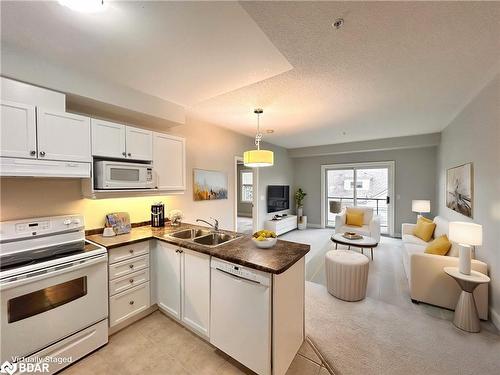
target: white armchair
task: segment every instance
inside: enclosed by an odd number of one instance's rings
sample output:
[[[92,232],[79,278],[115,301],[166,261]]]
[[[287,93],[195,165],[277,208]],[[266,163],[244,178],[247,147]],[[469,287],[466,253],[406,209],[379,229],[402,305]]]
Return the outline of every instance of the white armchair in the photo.
[[[378,216],[374,215],[373,208],[367,207],[355,207],[358,209],[364,211],[364,215],[363,226],[352,226],[346,225],[346,211],[344,210],[335,217],[335,233],[343,233],[348,231],[357,233],[358,234],[371,237],[375,239],[378,243],[380,240],[380,219]]]

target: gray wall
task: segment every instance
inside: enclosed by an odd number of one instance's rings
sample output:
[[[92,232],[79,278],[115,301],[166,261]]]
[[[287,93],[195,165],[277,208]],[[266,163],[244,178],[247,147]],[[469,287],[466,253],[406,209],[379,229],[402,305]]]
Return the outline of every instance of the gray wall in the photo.
[[[243,217],[252,217],[252,203],[246,203],[241,201],[242,194],[241,193],[241,183],[242,185],[241,176],[241,171],[244,170],[249,170],[249,168],[244,166],[243,164],[238,164],[237,167],[237,212],[238,216]]]
[[[494,320],[499,328],[500,320],[500,75],[497,75],[462,111],[442,132],[442,139],[438,151],[438,181],[437,190],[439,214],[453,221],[471,221],[483,225],[483,246],[476,248],[476,257],[488,264],[491,279],[490,290],[490,304]],[[447,208],[445,202],[446,169],[469,162],[473,162],[473,218],[471,219]]]
[[[433,146],[429,147],[395,150],[368,152],[346,153],[334,155],[294,158],[295,172],[295,186],[304,190],[307,194],[304,203],[304,214],[308,216],[309,224],[320,225],[321,221],[321,165],[364,162],[389,161],[395,161],[395,204],[394,208],[395,216],[395,234],[399,235],[401,231],[401,224],[407,222],[415,222],[416,214],[411,211],[411,199],[431,199],[431,210],[435,212],[435,192],[437,147]]]
[[[265,220],[270,220],[276,213],[267,214],[267,185],[290,185],[290,209],[288,210],[277,212],[280,213],[290,213],[294,212],[294,203],[293,199],[294,187],[294,165],[292,160],[288,155],[287,150],[278,146],[268,144],[264,144],[260,147],[274,151],[274,166],[262,168],[258,168],[258,184],[259,188],[258,203],[258,224],[257,222],[258,229],[263,229]]]

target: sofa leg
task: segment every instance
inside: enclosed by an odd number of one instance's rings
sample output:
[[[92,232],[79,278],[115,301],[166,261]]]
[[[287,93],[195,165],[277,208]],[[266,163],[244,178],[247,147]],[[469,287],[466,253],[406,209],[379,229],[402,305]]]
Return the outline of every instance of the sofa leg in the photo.
[[[411,299],[412,303],[417,304],[421,303],[420,302],[420,301],[413,299]]]

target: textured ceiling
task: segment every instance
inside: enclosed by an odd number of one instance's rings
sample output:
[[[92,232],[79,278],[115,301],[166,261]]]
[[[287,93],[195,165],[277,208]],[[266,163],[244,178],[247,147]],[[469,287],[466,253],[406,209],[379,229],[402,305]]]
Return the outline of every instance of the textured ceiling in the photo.
[[[198,116],[250,135],[255,132],[255,119],[251,109],[259,105],[265,108],[261,123],[264,128],[273,128],[276,133],[264,137],[267,141],[290,148],[428,133],[442,130],[480,88],[490,80],[500,67],[500,3],[470,2],[441,3],[437,2],[367,2],[243,2],[242,5],[292,65],[294,69],[266,80],[222,95],[199,104],[191,109]],[[338,31],[331,27],[332,21],[339,16],[345,18],[345,26]]]
[[[293,68],[240,5],[234,2],[182,2],[108,1],[109,7],[103,13],[85,14],[75,12],[52,1],[22,2],[2,1],[1,23],[2,43],[12,49],[18,48],[44,59],[50,59],[59,65],[68,66],[76,70],[183,105],[190,105],[214,96],[257,82]]]
[[[240,2],[133,2],[111,1],[107,12],[92,15],[75,13],[53,2],[1,2],[2,45],[23,50],[36,58],[50,59],[69,68],[177,103],[186,105],[191,115],[251,136],[255,133],[254,107],[263,107],[262,127],[275,129],[275,134],[265,134],[264,140],[290,148],[428,133],[442,130],[473,96],[500,68],[500,2]],[[330,25],[336,17],[345,18],[345,26],[338,31]]]

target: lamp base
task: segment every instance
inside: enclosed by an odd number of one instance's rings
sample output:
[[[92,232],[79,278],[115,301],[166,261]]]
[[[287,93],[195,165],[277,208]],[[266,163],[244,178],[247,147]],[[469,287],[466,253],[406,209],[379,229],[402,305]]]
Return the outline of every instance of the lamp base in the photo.
[[[459,272],[466,275],[470,275],[471,273],[471,261],[472,247],[468,245],[463,244],[459,244]]]

